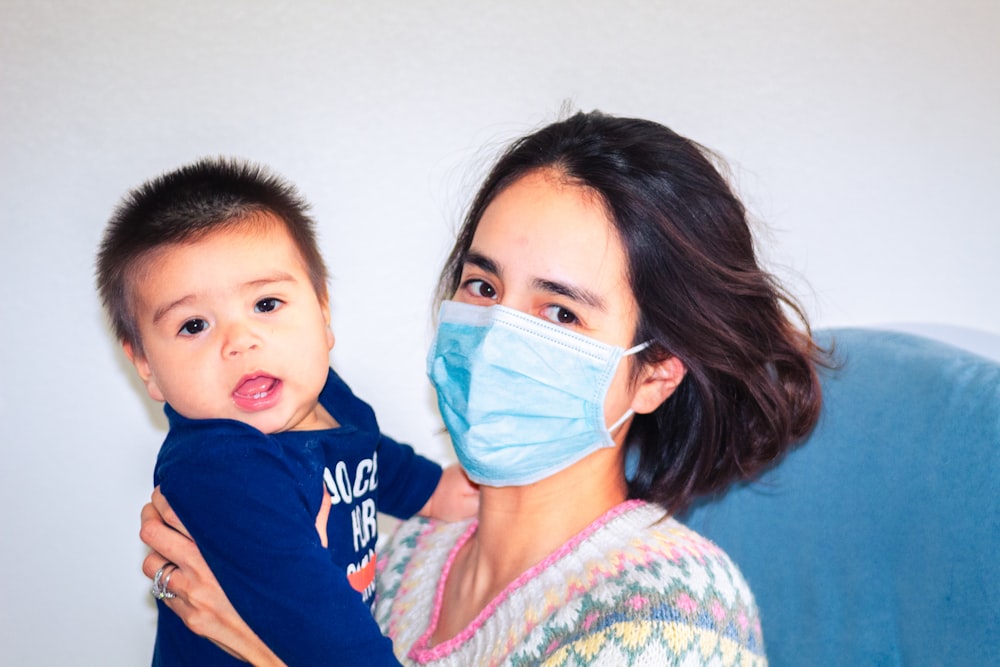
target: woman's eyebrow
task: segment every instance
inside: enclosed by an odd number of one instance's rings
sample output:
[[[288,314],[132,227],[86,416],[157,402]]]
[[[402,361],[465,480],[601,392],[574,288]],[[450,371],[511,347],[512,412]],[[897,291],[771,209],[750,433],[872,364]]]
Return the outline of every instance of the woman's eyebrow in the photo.
[[[502,275],[499,265],[493,260],[480,253],[470,250],[467,254],[464,260],[464,264],[470,264],[484,272],[498,276]]]
[[[565,297],[571,300],[602,311],[607,310],[604,300],[594,292],[563,283],[546,279],[537,278],[532,281],[533,288],[553,294]]]
[[[605,301],[595,293],[589,290],[573,286],[562,282],[541,278],[536,278],[531,281],[533,289],[564,297],[581,304],[603,311],[608,310]],[[464,264],[472,265],[486,273],[502,277],[502,271],[499,265],[493,260],[480,253],[470,250],[465,257]]]

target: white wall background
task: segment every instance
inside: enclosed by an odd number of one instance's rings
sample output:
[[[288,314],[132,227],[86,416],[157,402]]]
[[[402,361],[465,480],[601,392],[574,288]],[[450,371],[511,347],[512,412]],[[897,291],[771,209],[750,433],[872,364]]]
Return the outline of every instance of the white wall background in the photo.
[[[164,423],[158,407],[146,400],[105,326],[92,282],[93,257],[104,222],[123,191],[149,177],[205,154],[235,154],[266,162],[295,182],[312,202],[333,276],[334,364],[381,415],[384,429],[439,459],[446,458],[423,369],[433,282],[455,222],[484,166],[502,142],[555,117],[562,102],[659,120],[724,154],[755,216],[768,223],[764,249],[821,326],[913,321],[955,324],[1000,333],[997,182],[1000,164],[1000,5],[990,0],[850,0],[834,3],[735,0],[428,2],[69,1],[0,0],[0,266],[6,279],[0,337],[0,665],[137,665],[149,662],[154,618],[136,530]]]

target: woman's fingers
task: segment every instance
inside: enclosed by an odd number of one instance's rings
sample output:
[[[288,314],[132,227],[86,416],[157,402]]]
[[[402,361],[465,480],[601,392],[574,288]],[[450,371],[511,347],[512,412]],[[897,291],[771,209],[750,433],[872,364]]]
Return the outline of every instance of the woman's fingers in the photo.
[[[151,499],[151,503],[166,524],[190,538],[190,535],[181,522],[161,492],[158,486],[154,490]]]
[[[188,578],[185,569],[189,572],[191,567],[199,565],[202,561],[195,545],[189,538],[166,523],[164,512],[168,518],[172,515],[178,527],[183,528],[161,494],[156,490],[153,495],[153,500],[142,508],[140,538],[151,550],[143,560],[142,571],[149,579],[156,581],[157,573],[160,573],[160,579],[167,582],[166,589],[176,597],[163,599],[165,603],[180,614],[180,608],[186,606]],[[171,570],[167,580],[164,568]],[[177,568],[168,568],[173,563]]]
[[[160,557],[186,568],[203,562],[195,544],[187,535],[167,524],[161,507],[165,506],[169,510],[169,505],[156,506],[158,493],[154,491],[153,502],[144,505],[141,516],[140,539]],[[160,562],[155,558],[148,558],[143,571],[149,576],[148,568]],[[167,517],[171,516],[173,511],[168,511]],[[162,501],[162,494],[158,497]],[[177,522],[177,526],[183,527]]]
[[[149,546],[150,540],[159,541],[156,537],[156,533],[163,524],[159,514],[150,502],[142,507],[141,518],[140,539]],[[145,575],[152,579],[157,571],[169,561],[154,549],[145,558],[142,565],[142,570]]]

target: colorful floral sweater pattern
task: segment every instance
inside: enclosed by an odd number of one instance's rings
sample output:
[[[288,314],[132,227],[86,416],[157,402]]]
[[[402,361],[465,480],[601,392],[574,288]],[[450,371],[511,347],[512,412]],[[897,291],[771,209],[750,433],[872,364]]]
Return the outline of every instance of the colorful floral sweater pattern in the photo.
[[[376,619],[393,642],[396,655],[404,664],[440,667],[482,665],[566,667],[592,665],[766,665],[758,613],[751,592],[735,565],[719,547],[665,515],[661,507],[631,500],[609,511],[568,543],[514,581],[458,636],[430,648],[428,644],[438,616],[443,583],[457,551],[476,531],[474,520],[449,524],[416,518],[401,524],[379,561]]]

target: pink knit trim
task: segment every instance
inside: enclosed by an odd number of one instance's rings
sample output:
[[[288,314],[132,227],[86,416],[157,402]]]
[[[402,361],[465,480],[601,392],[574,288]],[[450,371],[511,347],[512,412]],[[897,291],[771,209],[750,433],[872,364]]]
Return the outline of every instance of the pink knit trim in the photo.
[[[408,572],[415,562],[416,567],[420,567],[426,559],[425,553],[429,552],[434,548],[434,544],[427,544],[437,533],[434,527],[438,522],[424,519],[425,523],[416,533],[413,537],[415,543],[409,554],[405,567]],[[389,624],[385,634],[390,637],[395,637],[399,635],[399,625],[405,623],[407,618],[406,614],[389,616]],[[409,580],[404,575],[398,585],[396,596],[403,599],[407,598],[411,590],[420,584],[417,580]],[[473,521],[471,526],[467,529],[465,534],[470,536],[474,531],[476,521]],[[459,547],[468,538],[463,535],[458,542]],[[389,560],[384,558],[376,561],[384,566]]]
[[[466,542],[474,535],[478,525],[478,521],[473,521],[466,530],[458,539],[452,548],[442,569],[435,595],[430,623],[426,632],[411,646],[410,657],[421,662],[433,659],[438,655],[442,646],[448,645],[455,640],[450,640],[432,649],[425,648],[437,626],[439,620],[444,590],[444,586],[457,555]]]
[[[541,572],[571,552],[596,531],[615,518],[644,503],[642,500],[628,500],[609,510],[540,562],[520,575],[513,581],[485,607],[467,627],[452,638],[431,648],[427,647],[439,621],[445,585],[451,569],[459,551],[474,534],[478,526],[478,522],[473,522],[452,549],[442,570],[436,592],[430,625],[425,633],[414,643],[409,653],[410,658],[420,663],[443,658],[457,650],[475,634],[503,602],[518,589],[533,579]]]

